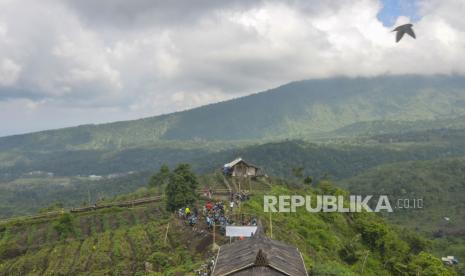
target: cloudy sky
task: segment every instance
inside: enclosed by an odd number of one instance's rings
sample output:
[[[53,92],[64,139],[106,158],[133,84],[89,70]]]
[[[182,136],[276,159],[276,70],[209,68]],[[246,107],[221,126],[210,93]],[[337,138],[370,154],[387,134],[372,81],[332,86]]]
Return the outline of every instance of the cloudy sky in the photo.
[[[338,75],[357,76],[412,73],[424,74],[445,73],[465,74],[465,2],[461,0],[405,0],[389,1],[367,0],[313,1],[309,0],[240,0],[236,1],[202,0],[130,0],[0,0],[0,136],[87,123],[97,123],[138,118],[171,112],[254,93],[295,80],[326,77]],[[396,45],[392,31],[394,24],[414,22],[417,40],[406,37]]]

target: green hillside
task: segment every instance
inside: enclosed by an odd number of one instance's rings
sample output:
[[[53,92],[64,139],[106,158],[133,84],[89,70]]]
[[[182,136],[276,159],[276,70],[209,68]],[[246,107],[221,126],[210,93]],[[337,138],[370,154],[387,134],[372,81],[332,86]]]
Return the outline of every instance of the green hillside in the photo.
[[[0,218],[34,214],[52,205],[57,204],[66,208],[76,207],[95,202],[101,199],[107,199],[122,194],[126,194],[145,186],[150,176],[149,172],[143,172],[111,177],[107,176],[99,180],[95,180],[88,177],[58,177],[36,176],[26,176],[9,181],[5,181],[0,184]]]
[[[453,271],[446,268],[430,254],[430,242],[402,227],[395,227],[387,223],[378,215],[371,213],[310,213],[303,209],[298,209],[297,213],[274,213],[271,217],[273,224],[273,237],[295,245],[303,252],[305,262],[311,269],[312,275],[418,275],[454,275]],[[347,192],[337,188],[329,181],[320,181],[314,188],[303,188],[275,187],[271,193],[277,195],[296,194],[313,196],[322,194],[347,195]],[[245,205],[248,212],[256,212],[263,221],[269,219],[268,214],[262,213],[263,203],[261,198],[254,198]],[[268,232],[270,227],[266,226]]]
[[[443,129],[388,134],[345,140],[338,140],[322,143],[311,143],[300,141],[286,141],[258,144],[242,142],[226,144],[221,142],[195,143],[177,143],[110,150],[88,150],[44,151],[12,151],[0,152],[0,179],[14,178],[33,171],[53,172],[57,175],[66,176],[120,173],[132,171],[157,170],[162,163],[172,165],[182,162],[192,163],[202,173],[210,171],[238,156],[242,156],[270,169],[270,173],[285,176],[293,166],[302,165],[308,169],[308,173],[317,175],[328,173],[337,177],[346,177],[354,168],[359,171],[368,167],[388,162],[415,160],[424,160],[448,157],[456,157],[465,155],[465,129]]]
[[[462,130],[449,138],[444,137],[437,140],[413,142],[385,143],[383,139],[377,142],[355,144],[351,142],[347,143],[314,144],[302,141],[286,141],[246,147],[224,152],[214,153],[208,156],[205,161],[199,160],[193,163],[203,166],[218,164],[222,164],[236,156],[240,156],[264,168],[268,174],[284,177],[292,177],[292,168],[303,167],[305,174],[319,178],[326,175],[338,179],[349,177],[375,166],[388,163],[412,160],[427,160],[450,157],[460,157],[465,155],[465,139],[460,139],[465,132]],[[423,137],[424,133],[418,133],[418,137]],[[370,139],[374,141],[375,137]]]
[[[403,225],[408,225],[408,222],[415,221],[410,227],[417,228],[422,231],[432,233],[439,230],[452,233],[461,230],[465,230],[465,204],[464,200],[465,190],[465,158],[458,159],[450,159],[427,161],[412,161],[383,165],[372,168],[353,177],[339,181],[340,185],[348,189],[350,192],[358,194],[385,194],[393,196],[395,198],[424,198],[424,208],[415,212],[401,212],[400,216],[394,217],[398,221],[403,220]],[[443,217],[449,217],[450,221],[446,223]]]
[[[179,238],[185,236],[188,229],[182,229],[173,225],[165,244],[164,239],[166,227],[171,222],[169,215],[162,209],[151,205],[144,207],[129,209],[114,209],[80,215],[64,215],[60,218],[49,220],[33,221],[1,226],[0,259],[0,275],[82,275],[90,273],[94,275],[134,275],[134,273],[146,271],[144,265],[146,261],[150,261],[158,271],[172,272],[178,270],[184,270],[191,271],[202,263],[204,255],[208,256],[208,251],[203,247],[196,248],[197,244],[186,245],[186,241]],[[56,225],[66,225],[67,232],[59,229]],[[199,237],[195,242],[200,242],[203,237]]]
[[[265,92],[242,98],[199,108],[181,114],[176,123],[163,135],[163,139],[174,139],[189,140],[194,138],[227,140],[238,139],[287,138],[291,136],[306,136],[336,129],[357,122],[379,120],[393,120],[408,121],[443,118],[465,115],[465,78],[440,76],[427,77],[413,76],[382,76],[374,78],[337,78],[294,82]]]
[[[376,121],[360,122],[348,125],[328,133],[322,137],[331,137],[346,138],[362,136],[367,137],[378,135],[425,131],[436,129],[461,129],[465,128],[465,117],[461,116],[460,117],[443,119],[429,120],[403,121],[381,120]]]
[[[424,207],[420,209],[398,209],[387,217],[392,223],[399,224],[435,239],[435,248],[444,255],[455,255],[461,259],[465,259],[465,241],[463,237],[465,230],[465,158],[449,159],[440,160],[407,162],[384,165],[370,169],[354,177],[340,181],[339,184],[354,194],[385,194],[395,199],[423,199]]]
[[[431,160],[440,158],[465,156],[465,130],[439,130],[370,137],[370,144],[361,138],[359,142],[322,144],[317,144],[300,141],[287,141],[248,146],[216,152],[211,152],[199,149],[153,148],[145,147],[112,152],[101,151],[71,151],[37,155],[13,166],[0,167],[0,173],[11,175],[0,180],[0,217],[32,213],[55,202],[60,202],[67,206],[76,206],[88,201],[89,192],[93,201],[100,197],[109,197],[134,190],[145,185],[148,176],[163,164],[171,166],[183,162],[191,163],[198,173],[210,173],[239,156],[263,168],[266,174],[288,178],[293,178],[292,169],[299,167],[303,167],[303,173],[317,179],[327,176],[337,180],[353,176],[378,165],[413,160]],[[26,172],[54,172],[55,176],[33,175]],[[88,175],[99,175],[102,179],[91,179]],[[139,172],[127,175],[129,171]],[[114,175],[113,172],[124,172]]]
[[[181,220],[166,213],[164,203],[152,203],[147,205],[131,208],[114,208],[84,213],[66,213],[55,218],[48,219],[22,220],[0,225],[0,275],[80,275],[87,272],[96,275],[173,275],[177,272],[193,272],[215,254],[210,251],[212,239],[211,231],[203,228],[201,221],[195,230],[188,226]],[[455,272],[444,267],[439,260],[431,255],[428,241],[407,231],[402,231],[388,224],[380,217],[374,214],[312,213],[301,210],[294,214],[272,214],[273,238],[297,246],[302,252],[306,266],[315,275],[359,275],[362,271],[368,275],[393,275],[398,274],[413,275],[417,273],[424,275],[456,275]],[[314,188],[306,188],[297,183],[288,184],[282,181],[273,181],[274,188],[267,193],[276,194],[346,194],[328,182],[321,182]],[[249,215],[253,214],[262,221],[267,235],[271,235],[271,229],[268,225],[268,214],[263,213],[262,196],[256,195],[244,204],[242,211]],[[228,242],[217,232],[217,242],[220,244]],[[214,178],[210,178],[210,182],[215,182]],[[147,272],[147,267],[154,272]]]

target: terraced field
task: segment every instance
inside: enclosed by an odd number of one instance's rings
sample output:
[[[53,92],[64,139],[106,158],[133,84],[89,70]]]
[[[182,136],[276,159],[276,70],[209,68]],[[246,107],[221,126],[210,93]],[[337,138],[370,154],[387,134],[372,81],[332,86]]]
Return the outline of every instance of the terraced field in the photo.
[[[183,226],[181,221],[173,220],[158,204],[152,204],[141,207],[133,208],[115,208],[81,214],[72,214],[72,231],[65,235],[57,230],[58,219],[52,220],[39,220],[32,222],[12,223],[0,227],[0,275],[86,275],[88,270],[98,275],[132,275],[146,271],[145,262],[148,261],[153,264],[152,271],[163,271],[169,267],[174,271],[188,271],[200,266],[201,261],[206,257],[200,252],[208,252],[205,248],[205,239],[211,240],[210,234],[205,233],[192,239],[190,229]],[[171,225],[164,241],[168,223],[182,225]],[[198,251],[197,255],[189,254],[193,250]]]

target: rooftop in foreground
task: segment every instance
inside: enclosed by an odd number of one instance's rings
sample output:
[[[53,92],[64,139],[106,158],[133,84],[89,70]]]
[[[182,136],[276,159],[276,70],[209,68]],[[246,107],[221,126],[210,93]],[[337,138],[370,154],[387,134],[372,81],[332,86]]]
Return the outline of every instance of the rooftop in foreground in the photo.
[[[215,266],[212,274],[213,276],[226,275],[282,275],[303,276],[307,274],[301,253],[297,248],[275,240],[259,235],[245,240],[237,241],[231,244],[224,245],[220,247],[216,260]]]

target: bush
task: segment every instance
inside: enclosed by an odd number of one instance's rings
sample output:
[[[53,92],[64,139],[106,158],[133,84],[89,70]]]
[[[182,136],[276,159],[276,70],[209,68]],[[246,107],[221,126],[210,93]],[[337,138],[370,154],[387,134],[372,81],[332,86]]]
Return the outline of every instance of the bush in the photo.
[[[168,255],[164,253],[160,252],[155,252],[149,257],[149,261],[153,264],[153,269],[158,272],[160,272],[164,271],[172,266],[172,258]]]
[[[54,225],[53,227],[62,238],[66,238],[69,234],[74,234],[73,220],[71,214],[67,213],[64,213]]]
[[[15,242],[7,242],[9,243],[4,243],[0,244],[0,259],[5,259],[14,258],[18,256],[23,255],[27,250],[27,248],[23,248],[18,244]]]
[[[381,243],[384,239],[384,237],[388,232],[386,225],[374,221],[362,220],[358,220],[358,226],[361,232],[363,240],[373,249],[377,249],[381,247]]]
[[[427,250],[431,249],[432,244],[430,240],[428,240],[421,236],[417,234],[411,232],[407,230],[405,230],[401,233],[403,233],[402,237],[404,238],[409,245],[412,253],[417,254],[418,254],[423,251],[427,251]]]
[[[442,263],[439,259],[426,252],[421,252],[419,255],[415,256],[411,262],[409,263],[408,267],[410,271],[410,275],[434,276],[436,275],[449,276],[456,275],[455,273],[447,269]]]
[[[318,276],[355,276],[356,274],[338,263],[334,262],[333,262],[326,264],[322,264],[316,265],[314,269],[312,270],[311,275]]]
[[[340,258],[345,262],[351,265],[355,263],[359,260],[359,256],[356,254],[358,253],[354,245],[345,245],[344,247],[340,249],[338,253],[339,253]]]
[[[39,213],[45,213],[49,212],[62,210],[64,207],[63,203],[59,202],[57,202],[52,204],[47,207],[39,209]]]

